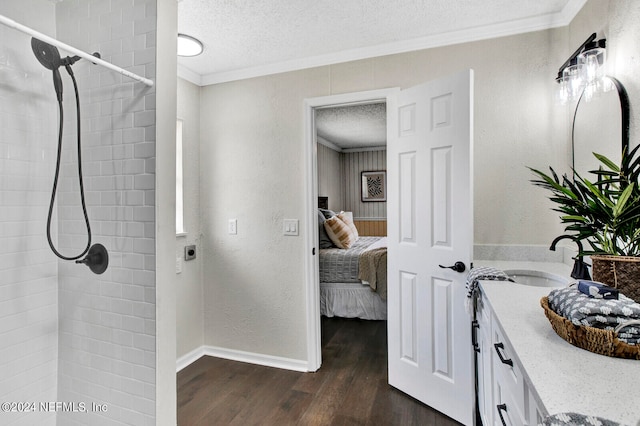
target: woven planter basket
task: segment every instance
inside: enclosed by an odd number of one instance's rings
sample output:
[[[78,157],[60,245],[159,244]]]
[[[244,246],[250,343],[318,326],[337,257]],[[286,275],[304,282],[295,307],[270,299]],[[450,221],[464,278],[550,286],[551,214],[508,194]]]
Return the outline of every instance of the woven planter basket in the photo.
[[[574,346],[599,354],[614,357],[640,360],[640,345],[637,346],[629,345],[617,339],[616,334],[612,331],[604,330],[587,326],[577,326],[567,319],[557,314],[549,308],[548,301],[548,297],[544,296],[540,301],[542,307],[555,332],[562,338]]]
[[[616,288],[626,296],[640,303],[640,257],[603,255],[591,255],[592,265],[592,272],[594,281],[601,282],[611,287]]]

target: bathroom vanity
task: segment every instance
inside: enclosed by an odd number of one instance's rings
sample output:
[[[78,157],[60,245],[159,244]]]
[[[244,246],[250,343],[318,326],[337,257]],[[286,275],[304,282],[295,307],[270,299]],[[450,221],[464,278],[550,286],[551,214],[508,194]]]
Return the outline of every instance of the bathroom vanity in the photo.
[[[540,299],[553,289],[535,280],[527,285],[501,281],[481,281],[476,314],[477,322],[474,326],[474,335],[478,364],[478,404],[483,425],[539,425],[547,415],[568,412],[597,416],[627,425],[640,424],[640,408],[638,390],[640,383],[640,361],[606,357],[570,345],[554,332],[540,305]],[[514,262],[499,263],[477,262],[481,266],[493,266],[503,270],[538,270],[569,278],[570,267],[563,264],[545,263],[525,264]]]

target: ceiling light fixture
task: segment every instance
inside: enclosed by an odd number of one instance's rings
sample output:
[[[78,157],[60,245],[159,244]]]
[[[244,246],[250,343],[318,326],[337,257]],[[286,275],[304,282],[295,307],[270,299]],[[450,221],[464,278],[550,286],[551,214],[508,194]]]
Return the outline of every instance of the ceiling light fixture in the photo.
[[[203,52],[203,44],[197,39],[193,37],[183,34],[178,34],[177,52],[178,56],[188,57],[197,56]]]

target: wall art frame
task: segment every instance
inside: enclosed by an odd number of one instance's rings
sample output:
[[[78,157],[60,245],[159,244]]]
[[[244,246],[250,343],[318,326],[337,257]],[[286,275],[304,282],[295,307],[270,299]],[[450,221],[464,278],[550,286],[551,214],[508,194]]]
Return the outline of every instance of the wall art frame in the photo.
[[[361,171],[361,200],[364,202],[382,202],[386,201],[387,195],[386,170],[376,171]]]

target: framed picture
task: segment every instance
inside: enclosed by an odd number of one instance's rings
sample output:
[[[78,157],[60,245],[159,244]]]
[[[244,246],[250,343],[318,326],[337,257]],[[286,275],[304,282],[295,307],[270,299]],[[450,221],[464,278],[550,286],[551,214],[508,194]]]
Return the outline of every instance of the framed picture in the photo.
[[[365,202],[377,202],[386,201],[386,171],[361,171],[362,201]]]

